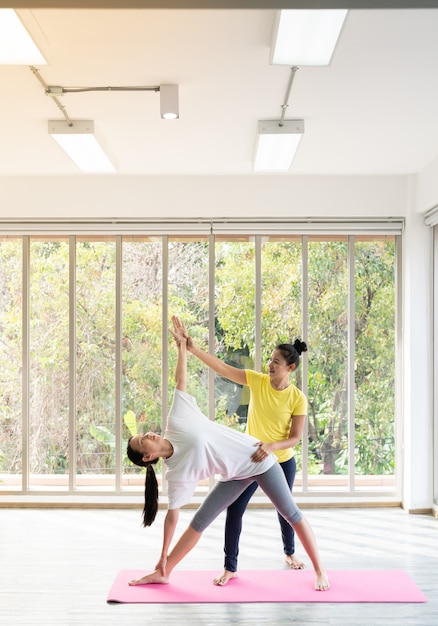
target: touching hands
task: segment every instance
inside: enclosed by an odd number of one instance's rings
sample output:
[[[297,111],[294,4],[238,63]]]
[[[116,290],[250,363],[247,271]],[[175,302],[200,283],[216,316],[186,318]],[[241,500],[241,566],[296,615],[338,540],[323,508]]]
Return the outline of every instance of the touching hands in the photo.
[[[169,328],[169,331],[173,336],[178,345],[180,342],[186,342],[187,348],[190,352],[194,352],[196,349],[196,347],[191,337],[190,337],[184,324],[177,316],[172,316],[173,329]]]
[[[176,316],[172,316],[173,329],[169,327],[169,331],[173,336],[177,343],[187,343],[188,338],[188,334],[186,330],[183,322]]]

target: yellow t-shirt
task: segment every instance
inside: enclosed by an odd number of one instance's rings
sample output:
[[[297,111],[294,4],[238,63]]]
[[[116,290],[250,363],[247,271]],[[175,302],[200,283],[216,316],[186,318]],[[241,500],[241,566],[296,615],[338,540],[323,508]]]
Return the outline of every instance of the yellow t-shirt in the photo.
[[[283,440],[289,437],[293,415],[307,415],[307,399],[303,392],[291,383],[286,389],[279,391],[273,389],[270,383],[269,375],[260,373],[253,370],[245,370],[247,383],[250,390],[250,399],[246,432],[261,441],[272,442]],[[294,453],[293,447],[273,452],[281,463],[290,459]]]

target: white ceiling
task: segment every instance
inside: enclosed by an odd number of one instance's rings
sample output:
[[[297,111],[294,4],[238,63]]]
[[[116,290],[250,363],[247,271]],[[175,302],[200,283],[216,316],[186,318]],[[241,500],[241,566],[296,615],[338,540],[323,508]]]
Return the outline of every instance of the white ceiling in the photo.
[[[70,119],[93,119],[117,161],[119,174],[126,175],[233,175],[252,174],[252,160],[258,119],[279,119],[291,68],[268,65],[274,9],[38,9],[17,9],[49,62],[38,69],[46,84],[66,87],[139,86],[178,83],[180,99],[180,120],[170,121],[160,120],[158,92],[93,92],[61,96]],[[401,175],[422,171],[438,154],[438,9],[351,9],[329,68],[300,68],[295,77],[286,118],[304,118],[306,130],[289,174],[366,175]],[[79,174],[78,170],[48,134],[47,120],[64,118],[28,66],[0,66],[1,111],[0,124],[0,176]]]

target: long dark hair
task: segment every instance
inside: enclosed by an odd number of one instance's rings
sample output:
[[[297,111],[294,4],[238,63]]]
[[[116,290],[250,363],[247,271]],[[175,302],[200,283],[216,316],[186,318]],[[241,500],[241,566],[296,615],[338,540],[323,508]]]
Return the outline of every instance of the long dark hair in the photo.
[[[307,344],[303,341],[297,338],[293,344],[286,343],[277,345],[276,347],[281,353],[288,365],[294,364],[296,369],[299,365],[300,361],[300,356],[302,353],[307,351]]]
[[[146,468],[145,484],[143,513],[142,514],[144,527],[151,526],[155,519],[158,509],[158,484],[153,466],[158,462],[158,458],[151,461],[143,461],[141,453],[133,449],[130,444],[132,437],[128,440],[127,449],[127,456],[133,464]]]

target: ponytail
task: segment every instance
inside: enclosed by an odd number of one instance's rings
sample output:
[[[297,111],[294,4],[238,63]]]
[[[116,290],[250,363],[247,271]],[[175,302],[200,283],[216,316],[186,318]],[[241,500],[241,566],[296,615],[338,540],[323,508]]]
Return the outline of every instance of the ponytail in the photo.
[[[156,477],[155,471],[152,465],[157,463],[158,458],[151,461],[143,461],[141,454],[133,449],[130,445],[131,438],[130,437],[127,447],[127,455],[131,462],[141,467],[146,467],[144,502],[142,517],[143,517],[143,526],[146,527],[151,526],[155,519],[158,509],[158,483]]]
[[[155,471],[151,464],[149,464],[146,471],[145,486],[145,497],[143,512],[143,526],[146,527],[151,526],[155,519],[158,509],[158,483],[156,477]],[[156,463],[159,459],[155,459],[152,463]]]

